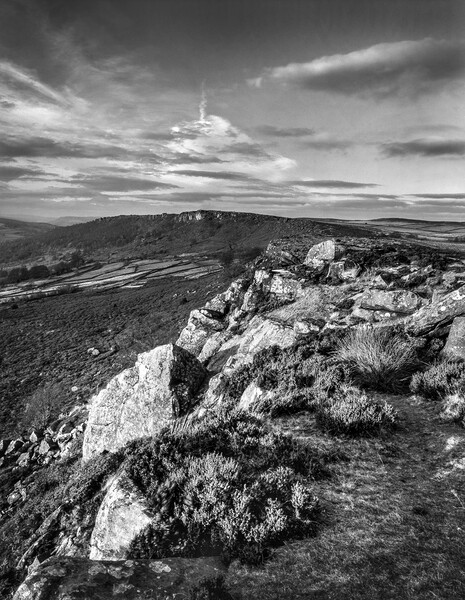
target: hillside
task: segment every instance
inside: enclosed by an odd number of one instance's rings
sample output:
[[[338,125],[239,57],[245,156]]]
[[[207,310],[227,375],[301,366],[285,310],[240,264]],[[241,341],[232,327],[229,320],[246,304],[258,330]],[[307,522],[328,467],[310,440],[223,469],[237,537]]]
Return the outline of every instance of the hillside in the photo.
[[[277,600],[283,598],[460,600],[465,594],[465,548],[463,540],[465,421],[465,352],[463,344],[465,309],[465,257],[401,241],[347,237],[314,243],[309,236],[275,239],[242,276],[234,280],[204,279],[195,296],[190,285],[172,318],[166,304],[179,297],[170,283],[124,294],[128,314],[138,312],[140,330],[151,329],[143,354],[129,356],[120,345],[129,338],[119,292],[105,292],[97,311],[91,295],[84,307],[77,298],[61,312],[60,345],[71,335],[78,351],[56,356],[61,346],[50,343],[42,364],[74,364],[84,356],[81,375],[76,369],[71,391],[79,401],[59,413],[63,390],[56,390],[57,371],[51,371],[28,400],[22,435],[0,444],[0,483],[3,501],[0,523],[1,585],[6,599],[23,580],[13,600],[38,600],[52,594],[56,600],[95,600],[102,598],[181,597],[212,600]],[[56,338],[50,321],[24,324],[24,333],[32,332],[15,358],[28,352],[24,365],[34,362],[34,348]],[[71,331],[69,322],[78,324],[83,317],[91,320],[88,332]],[[178,336],[176,329],[188,303],[192,309]],[[104,377],[93,396],[91,387],[99,375]],[[59,304],[60,299],[42,299],[43,305]],[[32,300],[8,314],[35,306]],[[171,319],[161,339],[158,329]],[[109,343],[95,348],[100,335]]]
[[[134,257],[147,258],[159,255],[171,255],[187,253],[205,253],[212,254],[231,248],[244,249],[256,247],[264,248],[272,238],[287,236],[311,235],[316,239],[332,236],[354,236],[367,235],[378,236],[377,231],[368,234],[359,227],[348,224],[322,223],[307,219],[292,219],[265,215],[211,211],[195,211],[176,215],[172,214],[108,217],[67,227],[57,228],[29,239],[1,245],[0,256],[3,264],[17,264],[39,259],[44,256],[79,250],[99,260]]]
[[[0,218],[0,244],[6,242],[10,242],[35,236],[52,231],[56,226],[48,223],[43,223],[29,222],[3,218]]]
[[[77,224],[89,222],[95,219],[92,217],[68,216],[64,216],[53,220],[51,224],[62,227],[69,226]]]

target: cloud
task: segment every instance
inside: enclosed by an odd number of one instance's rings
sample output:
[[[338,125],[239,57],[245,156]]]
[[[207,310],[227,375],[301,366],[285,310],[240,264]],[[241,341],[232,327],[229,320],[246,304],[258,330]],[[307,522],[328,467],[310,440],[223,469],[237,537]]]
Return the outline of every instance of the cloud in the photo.
[[[426,38],[422,40],[383,43],[349,53],[321,57],[306,63],[292,63],[285,66],[271,68],[265,71],[261,79],[294,85],[303,89],[351,95],[366,92],[381,95],[396,93],[402,90],[413,92],[429,89],[463,77],[465,70],[465,47],[464,42],[440,40]],[[262,84],[258,78],[256,85]]]
[[[126,160],[130,157],[158,162],[158,156],[154,153],[142,148],[131,148],[85,140],[77,142],[40,137],[22,138],[14,139],[10,137],[0,140],[0,157],[7,158],[76,158],[97,159],[102,158],[118,160]]]
[[[335,188],[350,189],[372,187],[377,187],[377,184],[367,183],[360,183],[337,180],[291,180],[286,182],[290,185],[312,188]]]
[[[188,170],[176,170],[171,172],[172,174],[193,177],[205,178],[210,179],[216,179],[234,181],[250,181],[251,178],[243,174],[234,172],[220,171],[210,171]]]
[[[316,150],[327,151],[338,150],[342,151],[348,148],[353,145],[353,142],[346,140],[333,138],[330,136],[323,135],[321,136],[316,136],[312,139],[302,141],[301,145],[307,148],[311,148]]]
[[[307,136],[315,135],[315,130],[308,128],[301,128],[303,127],[295,128],[285,128],[277,127],[270,125],[263,125],[255,128],[257,132],[264,135],[273,137],[286,138],[288,137],[293,138],[299,138]]]
[[[28,97],[55,103],[61,105],[67,104],[67,98],[52,88],[40,82],[33,73],[6,61],[0,61],[0,91],[4,94],[8,92],[11,94],[15,92]]]
[[[31,177],[36,176],[39,172],[34,169],[13,165],[0,165],[0,181],[11,181],[20,177]]]
[[[167,156],[167,160],[179,165],[191,163],[195,161],[205,165],[217,163],[219,156],[221,161],[232,165],[231,170],[245,175],[277,177],[280,173],[296,165],[294,161],[282,156],[269,152],[246,134],[235,127],[225,118],[214,115],[204,115],[202,119],[188,122],[172,128],[173,140],[166,145],[166,149],[172,154]]]
[[[420,198],[439,200],[447,199],[448,200],[465,200],[465,193],[426,193],[424,194],[412,194],[413,197]]]
[[[115,176],[108,175],[94,178],[85,177],[80,180],[76,178],[73,180],[79,181],[88,189],[92,191],[98,191],[103,193],[118,192],[132,192],[148,190],[166,189],[175,189],[177,186],[150,179],[145,179],[133,177]]]
[[[173,139],[173,134],[170,132],[143,132],[140,134],[140,138],[143,139],[158,141],[169,141]]]
[[[402,142],[391,142],[380,145],[381,152],[388,157],[420,156],[421,157],[454,157],[465,156],[465,140],[456,139],[434,138],[425,138]]]

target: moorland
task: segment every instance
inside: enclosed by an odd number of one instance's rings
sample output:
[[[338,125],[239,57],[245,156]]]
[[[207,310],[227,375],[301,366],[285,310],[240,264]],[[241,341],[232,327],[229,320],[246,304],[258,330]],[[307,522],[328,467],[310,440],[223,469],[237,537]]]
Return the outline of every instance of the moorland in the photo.
[[[465,254],[459,224],[389,221],[356,223],[201,211],[153,217],[116,217],[34,233],[0,245],[2,280],[0,303],[1,368],[0,517],[0,594],[14,600],[179,597],[210,599],[459,599],[465,595],[465,546],[463,540],[465,421],[465,371],[463,333],[465,310]]]

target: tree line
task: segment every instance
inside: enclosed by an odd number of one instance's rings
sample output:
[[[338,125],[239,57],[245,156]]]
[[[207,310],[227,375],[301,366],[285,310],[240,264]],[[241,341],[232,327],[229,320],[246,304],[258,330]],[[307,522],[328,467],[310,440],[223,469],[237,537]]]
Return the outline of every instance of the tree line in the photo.
[[[0,282],[10,284],[17,283],[28,280],[45,279],[53,275],[54,276],[61,275],[70,272],[74,269],[79,267],[85,262],[81,253],[77,251],[72,253],[69,259],[60,261],[58,263],[48,266],[44,264],[35,264],[30,267],[22,266],[9,269],[0,269]]]

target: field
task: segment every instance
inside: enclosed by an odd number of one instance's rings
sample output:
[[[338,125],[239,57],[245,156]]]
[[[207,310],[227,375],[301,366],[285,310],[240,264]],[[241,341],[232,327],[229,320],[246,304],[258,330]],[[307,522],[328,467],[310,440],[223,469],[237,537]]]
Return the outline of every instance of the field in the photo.
[[[206,258],[198,257],[185,258],[181,257],[168,257],[162,260],[128,260],[109,263],[102,266],[98,263],[87,264],[82,268],[74,272],[40,281],[28,281],[20,284],[6,286],[0,290],[0,304],[49,296],[59,295],[69,290],[78,291],[101,291],[113,289],[123,289],[140,288],[151,281],[170,276],[188,279],[195,279],[221,270],[218,261]]]

